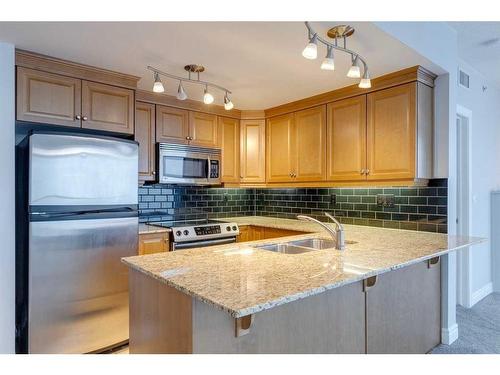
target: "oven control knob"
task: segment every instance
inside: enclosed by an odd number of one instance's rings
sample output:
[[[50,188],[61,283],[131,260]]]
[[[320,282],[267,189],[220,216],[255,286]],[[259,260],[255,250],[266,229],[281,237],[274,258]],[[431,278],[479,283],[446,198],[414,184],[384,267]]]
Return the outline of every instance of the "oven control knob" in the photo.
[[[190,234],[189,233],[189,231],[188,230],[184,230],[183,234],[186,235]]]
[[[232,227],[233,231],[236,231],[238,229],[236,228],[238,227],[234,226]]]
[[[229,226],[227,226],[226,229],[227,231],[231,231],[231,227]]]
[[[176,230],[176,235],[179,236],[181,236],[182,232],[178,230],[177,232]]]

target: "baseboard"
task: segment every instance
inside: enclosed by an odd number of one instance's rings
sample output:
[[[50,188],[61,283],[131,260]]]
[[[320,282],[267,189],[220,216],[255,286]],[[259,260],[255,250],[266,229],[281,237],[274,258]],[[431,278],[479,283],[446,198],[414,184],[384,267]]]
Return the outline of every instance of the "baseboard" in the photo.
[[[441,331],[441,340],[442,344],[449,345],[451,344],[458,339],[458,326],[459,325],[455,324],[449,328],[442,328]]]
[[[471,294],[470,307],[474,306],[474,305],[487,296],[493,292],[493,283],[489,282],[481,288]]]

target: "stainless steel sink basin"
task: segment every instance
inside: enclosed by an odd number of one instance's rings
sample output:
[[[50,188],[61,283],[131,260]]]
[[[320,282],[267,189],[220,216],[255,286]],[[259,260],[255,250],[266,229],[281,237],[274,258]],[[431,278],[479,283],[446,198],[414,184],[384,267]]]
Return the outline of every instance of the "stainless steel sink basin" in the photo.
[[[334,249],[336,245],[335,241],[327,239],[313,238],[312,239],[308,239],[295,241],[292,241],[291,244],[298,246],[315,249],[315,250],[328,249]],[[357,242],[351,241],[345,241],[346,244],[353,244]]]
[[[307,252],[314,251],[314,249],[297,246],[291,243],[277,243],[279,244],[274,244],[261,246],[257,246],[258,249],[261,249],[280,253],[287,254],[298,254]]]
[[[307,239],[274,244],[264,245],[260,246],[256,246],[256,248],[285,254],[297,254],[309,252],[317,250],[330,249],[335,249],[335,241],[326,239],[313,238],[311,239]],[[357,242],[351,241],[346,241],[346,244],[353,244]]]

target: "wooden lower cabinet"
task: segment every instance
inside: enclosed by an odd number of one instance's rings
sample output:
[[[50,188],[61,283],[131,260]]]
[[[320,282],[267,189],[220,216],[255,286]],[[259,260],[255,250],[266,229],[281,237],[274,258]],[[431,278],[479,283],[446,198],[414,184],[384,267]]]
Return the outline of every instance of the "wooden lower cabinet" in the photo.
[[[154,233],[140,234],[139,237],[138,251],[138,255],[144,255],[156,253],[169,251],[169,239],[168,232],[162,232],[160,233]]]
[[[306,232],[296,231],[276,228],[272,228],[260,226],[250,225],[239,226],[240,234],[237,239],[237,242],[244,242],[276,238],[297,235],[308,233]]]
[[[426,353],[440,343],[441,319],[441,297],[440,266],[439,262],[430,265],[428,261],[379,275],[374,286],[366,290],[366,341],[367,353]]]

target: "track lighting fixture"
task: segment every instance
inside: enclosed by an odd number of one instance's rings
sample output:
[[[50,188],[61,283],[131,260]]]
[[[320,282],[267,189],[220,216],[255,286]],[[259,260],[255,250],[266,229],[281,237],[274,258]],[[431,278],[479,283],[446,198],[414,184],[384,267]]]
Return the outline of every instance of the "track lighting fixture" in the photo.
[[[304,49],[302,53],[303,56],[308,59],[316,59],[317,57],[317,35],[315,34],[310,38],[309,42]]]
[[[227,110],[231,110],[234,106],[232,102],[229,98],[227,92],[226,93],[224,97],[224,108]]]
[[[183,100],[187,99],[187,95],[182,85],[182,81],[179,81],[178,91],[177,92],[177,96],[176,96],[178,100]]]
[[[333,48],[329,46],[327,46],[327,54],[321,65],[321,69],[324,70],[328,70],[332,71],[335,69],[333,53]]]
[[[214,98],[212,94],[208,92],[208,88],[206,85],[205,87],[203,99],[204,103],[207,104],[212,104],[214,100]]]
[[[149,66],[146,68],[153,72],[154,80],[153,91],[159,93],[166,91],[160,79],[160,75],[166,77],[180,81],[179,82],[176,96],[178,100],[186,100],[188,96],[184,90],[183,83],[191,83],[204,86],[203,102],[206,104],[212,104],[214,101],[214,96],[209,91],[209,87],[217,89],[225,92],[224,99],[224,108],[229,111],[235,107],[228,95],[233,93],[226,88],[207,81],[200,80],[200,73],[204,72],[205,68],[203,66],[194,64],[185,65],[184,69],[189,73],[187,78],[178,76],[161,71],[153,67]],[[196,79],[191,79],[191,74],[196,74]]]
[[[157,93],[161,93],[165,91],[164,87],[161,81],[158,73],[155,73],[154,76],[154,80],[153,91]]]
[[[337,25],[327,31],[327,36],[334,40],[331,42],[324,39],[317,34],[308,22],[304,22],[308,33],[309,42],[302,52],[303,56],[308,59],[317,59],[318,42],[327,48],[326,56],[321,65],[322,70],[335,70],[334,59],[334,50],[340,51],[349,54],[351,58],[351,66],[346,75],[350,78],[362,78],[359,83],[358,87],[363,88],[371,88],[371,82],[368,71],[368,67],[366,61],[356,52],[347,48],[347,38],[353,34],[355,29],[348,25]],[[363,67],[363,72],[361,72],[361,64]]]

